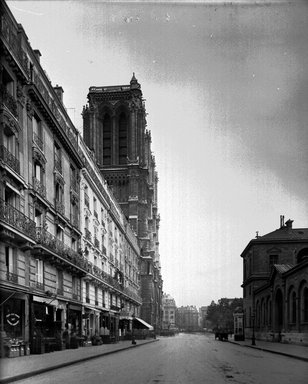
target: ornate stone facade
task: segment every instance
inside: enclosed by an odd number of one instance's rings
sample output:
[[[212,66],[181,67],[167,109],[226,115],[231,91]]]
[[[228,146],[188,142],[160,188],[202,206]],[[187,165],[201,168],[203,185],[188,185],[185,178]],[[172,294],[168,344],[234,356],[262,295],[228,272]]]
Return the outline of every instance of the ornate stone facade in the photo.
[[[158,179],[155,167],[155,159],[151,151],[151,134],[146,128],[146,116],[145,105],[142,95],[141,87],[134,74],[129,85],[115,86],[90,87],[88,97],[88,106],[84,107],[83,113],[84,123],[84,139],[89,148],[93,151],[100,169],[134,231],[137,235],[142,255],[140,269],[141,276],[142,300],[141,317],[159,330],[161,326],[162,306],[162,279],[160,270],[159,241],[158,234],[160,217],[157,208],[157,185]]]

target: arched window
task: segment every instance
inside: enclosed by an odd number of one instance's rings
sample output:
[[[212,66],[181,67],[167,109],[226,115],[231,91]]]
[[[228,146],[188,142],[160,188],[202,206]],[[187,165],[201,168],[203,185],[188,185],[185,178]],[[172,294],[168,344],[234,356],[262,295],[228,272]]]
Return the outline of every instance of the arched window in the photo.
[[[127,162],[127,157],[128,153],[127,148],[127,118],[124,112],[122,112],[119,117],[118,125],[119,139],[119,151],[118,149],[119,157],[119,164],[126,164]]]
[[[107,112],[104,116],[103,121],[103,165],[111,165],[112,153],[112,139],[111,124],[111,120],[110,116]]]
[[[301,249],[298,254],[297,257],[297,262],[300,263],[306,259],[308,258],[308,248],[303,248],[305,249]]]
[[[302,300],[303,308],[303,322],[308,322],[308,287],[305,287],[303,290]]]

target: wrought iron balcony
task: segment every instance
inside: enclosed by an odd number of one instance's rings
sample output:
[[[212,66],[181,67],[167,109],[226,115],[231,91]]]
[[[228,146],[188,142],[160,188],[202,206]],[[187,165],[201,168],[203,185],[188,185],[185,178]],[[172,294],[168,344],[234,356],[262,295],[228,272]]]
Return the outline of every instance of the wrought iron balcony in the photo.
[[[46,198],[46,188],[41,181],[40,181],[35,177],[34,176],[32,181],[33,183],[33,189],[43,197]]]
[[[59,213],[64,216],[65,214],[65,207],[63,203],[59,201],[56,201],[55,204],[55,210]]]
[[[1,85],[0,90],[2,101],[3,103],[16,119],[18,118],[18,116],[17,103],[15,99],[7,90],[3,85],[2,87]]]
[[[85,236],[86,240],[92,241],[92,235],[90,231],[88,230],[90,229],[85,228]]]
[[[32,283],[32,287],[39,290],[44,291],[45,289],[44,283],[40,282],[36,282],[38,281]]]
[[[4,221],[7,224],[33,239],[35,239],[36,235],[35,228],[35,222],[30,219],[21,212],[14,207],[4,201],[4,200],[0,199],[0,220]]]
[[[10,272],[8,272],[6,273],[7,281],[8,281],[16,283],[18,283],[18,275],[14,273]]]
[[[37,145],[39,149],[43,152],[44,148],[44,143],[41,137],[35,132],[33,134],[33,142]]]
[[[11,168],[17,173],[20,174],[20,163],[18,159],[9,151],[8,150],[4,145],[0,145],[0,157],[4,162],[7,165]]]
[[[36,227],[36,240],[38,244],[43,246],[52,252],[55,253],[73,264],[84,271],[86,270],[88,262],[81,254],[75,251],[51,234],[46,230],[41,227]]]

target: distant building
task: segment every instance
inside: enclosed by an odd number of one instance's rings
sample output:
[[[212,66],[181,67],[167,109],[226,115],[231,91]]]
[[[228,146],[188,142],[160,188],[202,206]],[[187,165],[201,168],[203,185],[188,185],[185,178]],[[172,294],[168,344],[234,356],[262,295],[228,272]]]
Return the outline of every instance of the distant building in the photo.
[[[176,318],[176,325],[180,330],[190,332],[194,332],[199,330],[200,329],[199,324],[199,313],[196,307],[194,306],[183,306],[178,308],[177,307]]]
[[[173,298],[168,294],[163,294],[162,302],[163,312],[162,330],[167,330],[175,327],[176,308],[176,304],[174,298]]]
[[[281,216],[280,228],[263,236],[259,236],[249,242],[241,255],[243,259],[243,293],[245,337],[251,337],[254,328],[256,338],[293,343],[308,344],[308,228],[293,228],[291,219],[284,223],[284,217]]]

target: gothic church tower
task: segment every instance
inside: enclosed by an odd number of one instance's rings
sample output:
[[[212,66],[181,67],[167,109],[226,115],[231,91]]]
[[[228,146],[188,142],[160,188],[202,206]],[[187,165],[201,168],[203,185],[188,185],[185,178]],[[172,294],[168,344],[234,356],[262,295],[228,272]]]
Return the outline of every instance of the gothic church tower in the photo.
[[[99,168],[114,194],[130,224],[137,236],[142,253],[141,262],[141,292],[143,303],[141,310],[141,316],[156,328],[160,329],[162,307],[161,306],[162,284],[158,246],[159,215],[157,211],[157,185],[158,179],[155,167],[155,160],[151,150],[151,134],[146,128],[146,115],[145,106],[140,85],[134,74],[129,85],[113,86],[90,87],[88,97],[88,105],[83,109],[84,129],[83,136],[87,145],[94,152]]]

